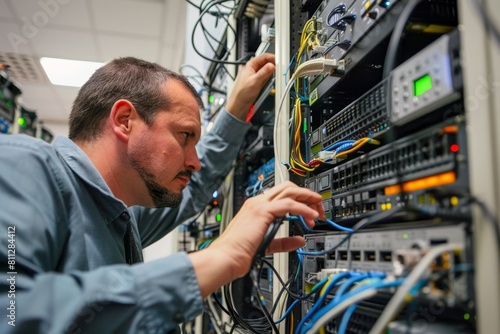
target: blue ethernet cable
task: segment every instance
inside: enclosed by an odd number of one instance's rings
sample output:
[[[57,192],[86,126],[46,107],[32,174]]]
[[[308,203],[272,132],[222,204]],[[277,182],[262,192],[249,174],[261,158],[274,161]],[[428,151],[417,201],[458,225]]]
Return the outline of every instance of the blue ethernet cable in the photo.
[[[312,327],[315,322],[317,321],[331,309],[346,300],[363,291],[370,289],[380,289],[397,286],[401,285],[405,279],[395,280],[395,281],[379,283],[369,284],[358,288],[344,295],[343,298],[338,301],[333,300],[329,302],[326,306],[322,308],[314,315],[313,315],[311,320],[308,324],[304,325],[301,331],[295,334],[306,334],[308,330]]]
[[[295,333],[297,334],[301,333],[300,331],[308,319],[312,317],[314,313],[318,310],[328,294],[338,282],[345,278],[347,278],[351,277],[352,273],[350,272],[343,272],[345,273],[341,273],[334,276],[325,288],[324,294],[318,298],[318,299],[309,312],[302,318],[297,327]]]

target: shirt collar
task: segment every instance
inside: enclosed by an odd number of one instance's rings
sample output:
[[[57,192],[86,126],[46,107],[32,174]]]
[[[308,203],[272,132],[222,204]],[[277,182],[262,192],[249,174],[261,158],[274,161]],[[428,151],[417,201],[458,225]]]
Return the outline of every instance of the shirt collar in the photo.
[[[53,146],[57,152],[62,158],[68,166],[86,185],[88,190],[94,199],[96,204],[103,215],[107,224],[116,220],[121,221],[117,218],[123,217],[124,211],[128,211],[126,205],[120,200],[115,197],[102,177],[88,156],[70,139],[59,135],[54,141]]]

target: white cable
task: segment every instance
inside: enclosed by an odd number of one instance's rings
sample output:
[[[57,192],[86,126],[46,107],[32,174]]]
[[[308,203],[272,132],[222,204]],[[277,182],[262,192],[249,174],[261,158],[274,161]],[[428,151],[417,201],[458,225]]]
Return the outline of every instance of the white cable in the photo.
[[[222,322],[218,315],[216,310],[212,299],[210,295],[207,299],[208,304],[211,312],[210,312],[212,317],[213,317],[214,328],[217,333],[218,334],[222,334],[221,330],[222,326]],[[214,298],[216,298],[215,295]]]
[[[461,246],[456,244],[446,244],[431,248],[428,252],[419,262],[397,290],[372,328],[369,334],[381,334],[387,325],[398,312],[398,311],[404,302],[405,298],[409,292],[424,275],[434,259],[440,254],[458,249],[461,249]]]
[[[331,309],[315,322],[312,328],[307,331],[306,334],[314,334],[319,332],[320,328],[324,326],[333,318],[334,318],[346,309],[353,304],[372,297],[377,294],[377,289],[368,289],[364,291],[360,292],[345,300],[339,303],[338,305]]]
[[[275,170],[278,170],[279,175],[281,180],[285,180],[285,176],[283,173],[283,166],[281,164],[282,161],[286,161],[286,157],[282,157],[279,151],[278,138],[278,128],[281,111],[283,104],[294,82],[295,78],[292,77],[286,86],[283,94],[278,108],[276,112],[275,119],[275,125],[273,131],[274,155],[275,153]]]
[[[321,58],[319,59],[313,59],[305,62],[298,67],[287,84],[284,92],[281,98],[278,109],[276,110],[275,119],[275,124],[273,134],[274,152],[276,161],[276,165],[275,169],[277,169],[281,179],[284,180],[285,178],[281,164],[281,161],[286,161],[288,156],[282,156],[279,147],[277,138],[278,138],[277,130],[279,126],[279,121],[283,104],[295,80],[307,76],[325,74],[333,74],[337,69],[344,70],[345,66],[344,60],[337,61],[336,59],[329,59]]]

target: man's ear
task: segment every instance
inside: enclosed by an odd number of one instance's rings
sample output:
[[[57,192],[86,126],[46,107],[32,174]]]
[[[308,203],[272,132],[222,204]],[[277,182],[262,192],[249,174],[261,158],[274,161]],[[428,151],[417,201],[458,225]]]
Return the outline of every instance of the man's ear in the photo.
[[[137,112],[132,103],[127,100],[120,100],[116,101],[112,107],[109,118],[109,120],[112,130],[119,140],[126,142],[128,142],[129,137],[132,127],[132,120],[137,116]]]

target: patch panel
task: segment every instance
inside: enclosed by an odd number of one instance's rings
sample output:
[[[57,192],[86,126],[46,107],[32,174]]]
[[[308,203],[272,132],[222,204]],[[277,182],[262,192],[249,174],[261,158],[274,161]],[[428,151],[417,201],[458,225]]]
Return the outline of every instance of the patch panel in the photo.
[[[339,59],[344,57],[350,47],[359,42],[368,31],[377,26],[377,22],[382,19],[386,13],[398,1],[366,0],[356,0],[353,4],[343,15],[344,19],[340,18],[339,22],[344,22],[344,24],[340,24],[338,29],[336,38],[338,42],[346,44],[343,49],[342,47],[332,48],[326,55],[327,57],[332,58]],[[395,9],[399,10],[400,6]]]
[[[435,223],[424,228],[416,224],[400,224],[374,229],[360,230],[351,236],[349,243],[345,243],[332,252],[321,256],[324,260],[324,267],[320,268],[304,266],[303,282],[311,286],[325,277],[324,272],[334,276],[344,271],[367,272],[384,272],[388,275],[406,276],[432,246],[450,243],[460,245],[462,250],[458,252],[444,253],[436,259],[428,268],[436,273],[448,271],[447,275],[433,275],[435,281],[423,289],[418,299],[418,308],[423,310],[435,307],[439,303],[439,320],[434,316],[431,327],[437,329],[436,333],[444,333],[448,330],[460,329],[459,333],[474,333],[473,321],[464,320],[463,314],[471,311],[465,304],[473,298],[472,288],[473,274],[469,269],[471,264],[470,247],[471,236],[468,223],[457,224],[453,223]],[[359,303],[349,322],[348,333],[368,333],[393,295],[393,291],[386,290],[378,293],[373,297]],[[323,242],[326,250],[338,244],[346,235],[341,232],[329,232],[325,233],[306,235],[306,251],[318,251],[317,240]],[[403,323],[410,323],[416,319],[415,305],[410,303],[399,315],[396,321],[388,327],[398,333]],[[337,333],[342,316],[329,322],[327,328],[332,333]],[[317,300],[312,297],[302,303],[302,314],[306,314]],[[326,297],[325,305],[335,297],[336,290],[334,287]],[[308,256],[307,261],[313,263],[315,256]],[[308,269],[318,269],[317,273]]]
[[[421,124],[431,123],[432,117],[426,115],[430,112],[434,113],[434,118],[440,115],[444,118],[454,113],[448,111],[444,112],[447,108],[443,108],[458,100],[461,95],[462,79],[459,57],[456,51],[459,47],[459,39],[458,30],[443,36],[396,68],[389,77],[376,85],[356,100],[326,121],[311,133],[310,150],[314,157],[321,150],[328,150],[332,144],[345,140],[355,140],[365,137],[380,138],[393,124],[404,125],[419,118]],[[416,124],[409,124],[410,128]]]
[[[321,143],[321,150],[327,149],[331,145],[342,140],[350,139],[354,140],[365,137],[376,137],[386,131],[389,125],[389,115],[387,110],[386,93],[386,89],[387,81],[382,81],[357,100],[348,106],[324,123],[320,128],[316,130],[318,134],[311,135],[317,138]],[[310,143],[314,146],[317,142]]]
[[[434,223],[424,228],[415,224],[396,224],[376,229],[360,230],[352,235],[349,241],[343,244],[333,251],[321,256],[305,256],[303,277],[305,280],[316,275],[323,270],[351,270],[364,272],[375,271],[384,272],[388,274],[395,274],[397,266],[411,266],[412,261],[404,260],[410,258],[408,251],[417,251],[420,257],[431,247],[440,244],[450,243],[463,245],[464,251],[457,255],[457,263],[470,263],[466,249],[470,241],[467,223],[458,224]],[[327,251],[340,243],[347,234],[339,232],[326,232],[318,235],[314,234],[305,235],[307,251]],[[465,299],[468,293],[464,286],[457,283],[455,289],[459,289]],[[318,262],[324,265],[318,267]],[[319,257],[321,261],[317,262]]]
[[[450,195],[445,198],[436,198],[432,193],[432,189],[440,187],[459,190],[468,188],[467,156],[465,125],[460,116],[442,123],[405,137],[346,162],[307,180],[305,184],[316,184],[315,190],[323,196],[324,201],[328,200],[327,195],[332,194],[328,205],[331,218],[339,222],[363,218],[377,211],[387,211],[402,205],[408,205],[427,211],[445,210],[447,213],[465,216],[469,214],[461,205],[462,199]],[[325,180],[332,180],[331,184],[327,185]]]

